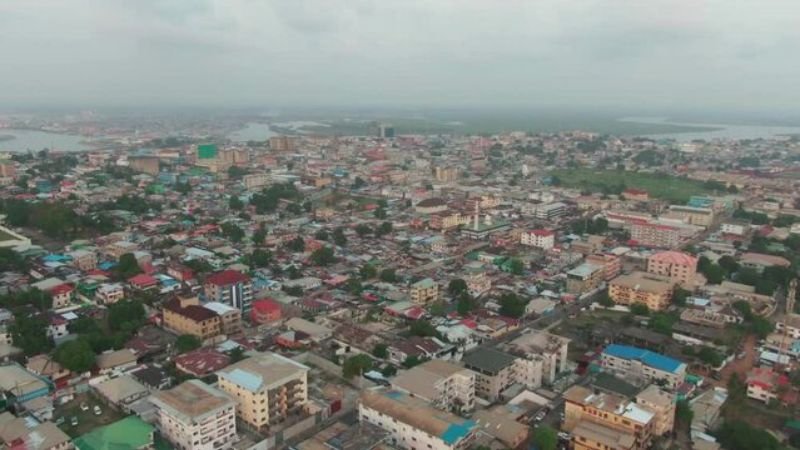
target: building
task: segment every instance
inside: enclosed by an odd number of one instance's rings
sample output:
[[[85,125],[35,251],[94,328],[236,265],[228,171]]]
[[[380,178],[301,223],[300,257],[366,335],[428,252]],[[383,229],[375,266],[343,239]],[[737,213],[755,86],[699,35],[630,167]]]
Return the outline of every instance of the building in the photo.
[[[443,199],[436,197],[432,197],[430,198],[424,199],[419,202],[415,205],[415,212],[422,214],[434,214],[443,212],[448,209],[447,203]]]
[[[791,266],[791,261],[785,258],[778,256],[749,252],[740,255],[739,262],[742,267],[754,269],[760,273],[767,267],[774,267],[772,266],[787,268]]]
[[[543,204],[535,205],[533,209],[533,216],[538,219],[543,220],[552,220],[566,215],[568,209],[567,205],[561,202],[554,202]]]
[[[132,170],[145,173],[154,176],[158,175],[160,168],[160,161],[158,157],[152,156],[128,156],[129,166]]]
[[[0,178],[7,178],[14,179],[16,176],[16,171],[15,162],[7,160],[2,160],[0,163]]]
[[[93,251],[82,249],[78,249],[67,254],[71,257],[71,264],[78,269],[82,271],[87,271],[94,270],[97,266],[97,254]]]
[[[303,411],[308,398],[307,376],[309,368],[290,359],[274,353],[262,353],[235,363],[217,372],[219,387],[237,401],[237,416],[245,423],[257,430],[267,430],[271,427],[284,421],[291,415],[297,415]]]
[[[150,400],[157,410],[157,426],[162,435],[178,449],[185,450],[206,450],[229,449],[237,439],[235,406],[236,402],[225,393],[206,384],[199,380],[189,380],[169,390],[156,393]]]
[[[196,158],[199,160],[205,159],[206,160],[216,159],[218,155],[218,147],[214,144],[198,144],[196,150]]]
[[[40,423],[35,420],[15,416],[9,412],[3,412],[0,416],[0,441],[2,448],[12,450],[69,450],[75,448],[69,436],[61,430],[53,422],[44,422]]]
[[[800,315],[796,314],[782,314],[777,316],[775,322],[775,329],[776,333],[786,334],[793,339],[800,339]]]
[[[48,396],[51,386],[50,382],[45,378],[37,376],[22,367],[15,364],[0,366],[0,391],[6,398],[9,403],[15,402],[22,403],[41,397]]]
[[[628,275],[622,275],[612,280],[609,284],[609,296],[615,303],[628,306],[636,304],[646,305],[651,311],[659,311],[664,309],[669,306],[672,297],[674,286],[673,282],[669,277],[642,272],[635,272]]]
[[[127,348],[123,348],[115,351],[109,351],[105,353],[98,355],[96,359],[96,366],[101,374],[121,373],[128,369],[133,368],[137,363],[137,358],[133,351]]]
[[[465,367],[476,374],[476,381],[475,385],[476,395],[489,401],[494,401],[498,399],[504,390],[513,384],[516,380],[515,365],[516,357],[507,353],[492,348],[484,347],[480,347],[475,350],[465,355],[462,361]]]
[[[579,294],[590,291],[599,287],[606,278],[606,273],[605,266],[592,263],[582,263],[567,272],[567,279],[566,288],[568,293]]]
[[[258,173],[256,174],[248,174],[243,176],[242,181],[244,185],[247,190],[253,190],[261,188],[266,186],[270,183],[271,179],[267,174],[263,173]]]
[[[123,240],[119,240],[110,244],[105,247],[103,251],[108,257],[115,260],[119,260],[121,256],[128,253],[132,253],[138,250],[138,245],[132,242],[127,241]]]
[[[266,324],[275,322],[281,319],[282,313],[281,304],[274,300],[270,299],[261,299],[253,302],[250,314],[250,320],[256,324]]]
[[[239,309],[243,312],[249,312],[253,298],[253,294],[252,283],[250,277],[240,272],[233,270],[226,270],[212,274],[208,277],[204,284],[204,293],[209,300],[222,303],[227,304]]]
[[[508,344],[507,351],[511,354],[519,357],[517,364],[520,369],[529,369],[528,376],[523,376],[524,372],[518,369],[518,380],[523,381],[530,388],[538,388],[543,383],[551,383],[555,381],[557,374],[567,371],[568,349],[570,339],[539,330],[532,330],[519,336]],[[527,361],[524,365],[522,360]]]
[[[239,334],[242,330],[242,312],[238,309],[222,303],[216,302],[208,302],[203,305],[203,307],[216,313],[220,318],[221,332],[227,336]]]
[[[674,248],[678,247],[681,241],[679,228],[671,226],[658,224],[637,222],[632,224],[630,228],[631,240],[639,245],[643,246],[659,248]]]
[[[427,304],[435,302],[439,296],[439,287],[437,283],[430,278],[426,278],[411,285],[409,292],[410,300],[415,304]]]
[[[439,182],[446,183],[457,181],[459,174],[458,168],[451,166],[436,166],[434,170],[435,176],[435,180]]]
[[[753,368],[747,375],[746,383],[747,385],[747,397],[766,403],[768,403],[772,400],[778,400],[780,395],[780,390],[789,391],[791,384],[787,376],[768,367],[763,367],[759,368]]]
[[[653,382],[663,382],[665,386],[673,389],[683,382],[686,373],[687,365],[680,361],[660,354],[636,347],[616,344],[611,344],[605,348],[601,356],[601,364],[603,369],[620,375],[624,377],[640,378]]]
[[[378,126],[378,138],[390,139],[395,137],[395,128],[391,124],[381,123]]]
[[[222,321],[220,316],[212,310],[200,305],[198,297],[177,297],[164,303],[162,311],[163,317],[163,326],[168,329],[173,331],[180,335],[186,334],[195,336],[204,341],[211,340],[223,334],[222,329]]]
[[[666,216],[669,217],[679,218],[689,224],[704,227],[708,227],[712,225],[714,221],[714,211],[710,208],[697,207],[678,205],[670,205],[669,210]]]
[[[673,432],[674,427],[676,404],[676,396],[660,388],[656,384],[652,384],[636,395],[635,399],[636,403],[645,409],[655,414],[655,421],[653,430],[654,436],[662,436]]]
[[[57,286],[53,288],[49,291],[52,298],[52,308],[57,309],[63,308],[70,305],[71,303],[74,290],[75,290],[73,286],[65,283]]]
[[[521,244],[524,245],[536,247],[545,250],[549,250],[553,248],[555,243],[555,234],[553,231],[542,229],[536,229],[534,230],[526,231],[521,234]]]
[[[682,285],[689,285],[693,283],[696,274],[698,258],[684,252],[672,251],[662,251],[654,254],[647,258],[647,272],[653,274],[666,276],[675,282]]]
[[[119,377],[113,378],[93,386],[96,392],[110,405],[124,412],[129,411],[130,405],[140,399],[149,395],[149,389],[129,375],[124,375]]]
[[[277,152],[294,152],[296,145],[296,138],[289,136],[274,136],[269,138],[270,149]]]
[[[650,448],[654,436],[655,414],[644,407],[621,396],[608,393],[596,393],[584,386],[576,385],[566,391],[563,396],[565,401],[564,420],[561,428],[571,434],[572,449],[581,450],[606,450],[610,449],[641,450]]]
[[[388,443],[396,448],[413,449],[451,450],[468,448],[477,433],[475,421],[463,419],[451,413],[436,410],[423,401],[398,391],[385,389],[363,391],[360,398],[358,411],[360,421],[378,426],[389,433]]]
[[[98,303],[105,305],[113,304],[123,299],[125,295],[123,286],[119,283],[104,283],[97,288],[95,292],[95,297]]]
[[[452,411],[462,414],[472,411],[475,406],[475,373],[469,370],[449,362],[440,360],[431,360],[399,374],[392,380],[392,388],[406,393],[412,396],[426,401],[436,408],[445,411]]]
[[[734,236],[742,237],[746,236],[749,230],[749,225],[745,222],[732,221],[728,221],[721,224],[721,228],[720,229],[723,234]]]
[[[609,281],[618,276],[622,271],[622,261],[618,256],[610,254],[594,254],[592,255],[588,255],[585,259],[585,263],[603,267],[603,278],[605,281]]]
[[[132,450],[154,450],[154,434],[155,428],[134,414],[125,418],[107,425],[95,428],[90,432],[73,440],[75,447],[79,450],[117,450],[121,449]]]
[[[492,283],[491,279],[487,274],[482,265],[467,265],[465,268],[466,275],[464,279],[467,285],[468,291],[471,296],[477,297],[487,292],[491,289]]]

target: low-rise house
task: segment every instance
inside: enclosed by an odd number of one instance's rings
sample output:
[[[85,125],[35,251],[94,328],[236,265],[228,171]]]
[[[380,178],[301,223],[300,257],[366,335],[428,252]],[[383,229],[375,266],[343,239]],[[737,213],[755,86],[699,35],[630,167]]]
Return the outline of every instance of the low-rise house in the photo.
[[[100,373],[100,374],[121,373],[130,368],[136,366],[137,362],[137,357],[130,349],[124,348],[119,350],[104,353],[97,356],[96,361],[96,365]]]
[[[780,397],[791,390],[791,384],[787,376],[776,371],[771,368],[763,367],[765,368],[753,368],[747,375],[746,383],[747,385],[747,397],[766,403],[768,403],[772,400],[780,400]]]
[[[128,407],[136,401],[149,395],[149,389],[129,375],[124,375],[100,383],[94,386],[95,391],[110,405],[122,411],[128,411]]]
[[[0,416],[0,439],[4,448],[13,449],[38,450],[68,450],[74,448],[70,437],[51,422],[45,422],[41,423],[16,417],[9,412],[3,412]]]
[[[51,388],[50,382],[46,378],[37,376],[20,366],[15,364],[0,366],[0,390],[8,398],[15,402],[23,403],[36,398],[49,395]]]
[[[739,262],[742,267],[754,269],[759,272],[763,272],[764,269],[768,267],[782,267],[787,268],[792,265],[788,259],[778,256],[749,252],[740,255]]]
[[[230,362],[230,357],[227,355],[211,348],[201,348],[190,352],[179,355],[174,359],[175,363],[177,369],[185,373],[201,378],[211,374],[226,367]]]
[[[113,304],[123,299],[125,295],[123,286],[119,283],[103,283],[95,291],[95,297],[99,304],[106,305]]]

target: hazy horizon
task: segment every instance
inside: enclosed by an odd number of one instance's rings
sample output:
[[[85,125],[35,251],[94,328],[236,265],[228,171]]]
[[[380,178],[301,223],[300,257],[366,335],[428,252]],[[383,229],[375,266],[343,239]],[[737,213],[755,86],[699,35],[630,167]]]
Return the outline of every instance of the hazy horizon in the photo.
[[[780,0],[765,4],[754,0],[666,1],[632,2],[621,0],[557,0],[492,2],[463,0],[422,1],[345,1],[305,0],[256,2],[245,0],[102,0],[44,1],[6,0],[0,3],[0,50],[4,56],[0,82],[0,106],[9,109],[50,108],[115,108],[342,109],[490,109],[619,111],[710,112],[745,114],[800,114],[800,91],[796,87],[800,65],[796,57],[800,33],[795,23],[800,3]]]

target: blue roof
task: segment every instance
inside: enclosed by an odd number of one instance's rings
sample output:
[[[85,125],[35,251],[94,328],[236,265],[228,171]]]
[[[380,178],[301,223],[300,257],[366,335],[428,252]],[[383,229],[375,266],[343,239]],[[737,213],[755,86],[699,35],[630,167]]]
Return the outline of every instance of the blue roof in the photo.
[[[232,382],[252,392],[258,391],[264,381],[261,376],[236,368],[228,373],[223,372],[221,373],[225,376]]]
[[[459,424],[451,424],[440,437],[446,444],[451,445],[457,442],[468,435],[475,426],[475,422],[470,419]]]
[[[658,353],[636,347],[616,344],[611,344],[604,349],[604,353],[621,358],[641,361],[642,363],[659,370],[675,373],[684,363],[680,361],[663,355]]]

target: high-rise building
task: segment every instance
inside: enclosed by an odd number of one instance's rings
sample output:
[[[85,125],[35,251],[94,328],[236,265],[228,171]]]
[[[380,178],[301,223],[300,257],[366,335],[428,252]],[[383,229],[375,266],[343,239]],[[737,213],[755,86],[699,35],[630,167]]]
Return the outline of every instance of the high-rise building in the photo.
[[[157,425],[162,435],[178,449],[187,450],[210,450],[229,449],[238,438],[236,431],[235,401],[227,394],[206,384],[199,380],[189,380],[169,390],[158,392],[150,398],[156,408],[158,420]]]
[[[206,296],[209,300],[230,305],[238,309],[243,312],[249,312],[253,298],[252,285],[250,277],[240,272],[233,270],[225,270],[213,274],[208,277],[204,284],[204,291]]]
[[[635,272],[628,275],[621,275],[610,281],[608,291],[609,296],[614,303],[631,306],[629,305],[639,304],[647,306],[652,311],[659,311],[668,307],[671,300],[674,288],[674,283],[669,277],[650,273],[640,272]]]
[[[436,408],[447,411],[455,411],[461,413],[465,413],[473,410],[475,406],[475,373],[458,365],[442,360],[431,360],[400,374],[392,380],[392,387],[428,402]]]
[[[687,285],[693,282],[696,274],[698,258],[686,253],[675,251],[665,251],[653,254],[647,260],[647,272],[668,277],[678,284]]]

